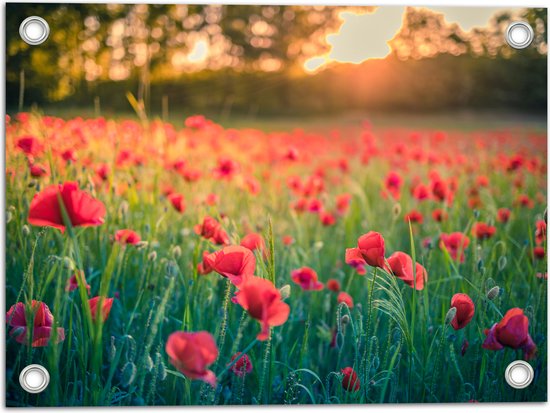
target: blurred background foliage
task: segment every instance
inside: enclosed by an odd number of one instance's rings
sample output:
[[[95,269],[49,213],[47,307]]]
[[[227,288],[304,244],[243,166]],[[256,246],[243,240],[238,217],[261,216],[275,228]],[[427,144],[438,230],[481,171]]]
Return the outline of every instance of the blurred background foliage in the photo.
[[[325,54],[330,50],[326,34],[337,32],[341,24],[340,12],[371,13],[374,7],[225,6],[213,5],[7,4],[6,34],[7,44],[7,110],[27,109],[31,106],[89,108],[95,105],[97,111],[126,111],[130,108],[125,95],[130,92],[143,102],[147,112],[159,114],[162,110],[196,112],[226,116],[233,114],[270,115],[338,113],[353,110],[446,110],[460,108],[506,109],[545,112],[547,103],[547,9],[525,9],[522,17],[533,26],[536,36],[534,44],[523,51],[514,51],[504,42],[504,33],[513,16],[507,13],[497,14],[489,26],[465,32],[456,24],[448,24],[442,14],[425,9],[407,8],[402,27],[397,35],[389,42],[392,52],[385,59],[369,59],[360,64],[332,63],[314,72],[304,70],[304,63],[311,57]],[[29,15],[40,15],[48,21],[52,30],[49,39],[40,46],[27,46],[18,35],[19,23]]]

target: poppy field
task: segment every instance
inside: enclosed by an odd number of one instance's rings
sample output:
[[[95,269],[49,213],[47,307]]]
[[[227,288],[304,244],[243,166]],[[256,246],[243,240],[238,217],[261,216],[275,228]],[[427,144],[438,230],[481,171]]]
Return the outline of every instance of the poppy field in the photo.
[[[547,379],[546,132],[524,126],[473,130],[411,128],[401,124],[381,127],[368,121],[319,129],[305,122],[303,128],[274,131],[247,128],[229,129],[198,114],[170,123],[155,119],[58,118],[33,112],[6,116],[6,397],[8,406],[72,406],[310,404],[521,402],[546,400]],[[41,394],[28,394],[19,386],[19,371],[33,362],[47,367],[52,381]],[[505,382],[504,370],[515,359],[527,360],[536,372],[529,388],[516,391]]]

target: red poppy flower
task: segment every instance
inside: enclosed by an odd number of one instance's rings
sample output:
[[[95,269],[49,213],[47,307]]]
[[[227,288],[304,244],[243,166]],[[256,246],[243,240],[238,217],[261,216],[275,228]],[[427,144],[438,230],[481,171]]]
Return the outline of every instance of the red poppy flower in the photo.
[[[65,228],[59,200],[62,200],[64,206],[72,226],[76,227],[97,226],[103,223],[106,212],[105,207],[102,202],[94,198],[84,191],[80,190],[76,182],[67,182],[63,184],[49,186],[34,196],[29,209],[29,223],[38,226],[49,226],[60,229],[63,233]]]
[[[168,196],[168,199],[172,205],[178,212],[182,213],[184,212],[186,207],[185,202],[184,196],[182,194],[174,193],[173,193]]]
[[[220,202],[220,198],[217,194],[213,193],[209,193],[206,197],[205,200],[205,204],[210,206],[214,206],[218,204]]]
[[[202,262],[197,264],[197,271],[199,275],[206,275],[212,272],[213,268],[209,265],[209,263],[206,259],[206,258],[210,253],[206,251],[204,251],[202,257],[203,257],[203,261]]]
[[[322,211],[323,209],[323,204],[321,200],[317,199],[314,198],[309,201],[308,207],[307,207],[309,212],[316,213],[318,213]]]
[[[347,248],[345,255],[345,262],[349,265],[354,268],[359,275],[363,275],[367,273],[365,267],[367,264],[359,248]]]
[[[402,179],[400,175],[396,172],[391,171],[386,177],[384,183],[386,192],[382,192],[385,197],[389,193],[390,196],[396,200],[400,199],[400,190],[402,183]]]
[[[202,115],[193,115],[185,119],[185,125],[187,128],[196,129],[202,129],[206,127],[209,123],[211,121],[209,121]]]
[[[303,290],[323,290],[323,283],[319,282],[317,273],[312,269],[308,267],[302,267],[291,272],[291,278],[296,284],[300,285]]]
[[[473,302],[469,296],[462,293],[458,293],[453,296],[451,300],[451,307],[457,308],[456,314],[451,323],[452,327],[456,330],[462,329],[468,325],[472,319],[474,315],[475,311],[475,307]]]
[[[251,176],[247,176],[244,180],[244,184],[247,191],[252,195],[258,195],[261,191],[261,185],[260,183],[255,177]]]
[[[230,242],[228,234],[220,227],[219,227],[212,238],[211,237],[210,241],[217,245],[228,245]]]
[[[239,359],[231,368],[234,374],[238,376],[238,377],[242,377],[252,372],[253,366],[247,354],[246,354],[239,358]],[[230,362],[231,362],[241,355],[241,352],[236,352],[231,358]]]
[[[297,195],[299,195],[303,187],[302,181],[301,181],[300,177],[296,176],[290,176],[289,178],[288,176],[286,183],[288,188],[292,191]]]
[[[86,281],[84,272],[80,270],[76,270],[74,273],[67,282],[65,290],[69,292],[76,290],[78,287],[78,282],[77,275],[82,283],[83,282],[87,290],[88,294],[90,294],[91,287],[87,283]]]
[[[520,154],[516,154],[512,156],[509,158],[507,166],[507,171],[514,171],[520,168],[524,165],[525,161],[524,156]]]
[[[432,213],[432,217],[435,221],[440,222],[447,220],[448,216],[447,212],[441,209],[435,209]]]
[[[42,145],[37,138],[29,135],[28,136],[24,136],[18,139],[16,143],[17,148],[18,148],[28,155],[35,156],[41,153],[43,149]]]
[[[503,223],[509,222],[508,221],[510,217],[511,213],[511,212],[509,209],[505,208],[499,208],[497,212],[497,221]]]
[[[182,175],[185,181],[188,182],[194,182],[198,181],[201,177],[202,176],[202,172],[198,169],[186,168],[186,169],[182,171]]]
[[[101,315],[104,323],[108,317],[111,310],[114,298],[103,297],[102,304]],[[97,296],[90,299],[89,302],[92,318],[95,322],[98,312],[99,308],[98,307],[101,297]]]
[[[319,218],[323,226],[331,226],[335,224],[336,223],[336,219],[334,215],[332,213],[326,212],[320,212]]]
[[[381,234],[373,231],[371,231],[366,234],[362,235],[358,240],[358,247],[363,257],[368,265],[376,267],[383,267],[385,263],[385,244],[384,239]]]
[[[201,380],[209,384],[213,387],[216,387],[216,377],[214,373],[206,368],[217,360],[218,354],[218,348],[212,335],[206,331],[190,332],[177,331],[171,334],[168,338],[166,343],[165,350],[169,357],[171,364],[179,371],[187,377],[193,380]]]
[[[110,170],[109,166],[106,164],[100,164],[95,168],[95,172],[99,178],[103,181],[105,181],[107,180],[109,176]]]
[[[128,229],[120,229],[122,230],[118,230],[115,234],[115,241],[116,241],[123,244],[129,244],[134,245],[140,242],[141,238],[139,234],[132,230]]]
[[[394,275],[402,280],[412,288],[415,288],[413,265],[413,260],[408,254],[398,251],[391,255],[388,259],[389,268]],[[421,290],[424,288],[424,284],[427,280],[428,276],[424,267],[417,262],[416,265],[416,290]]]
[[[213,171],[214,177],[217,179],[223,179],[230,180],[239,170],[239,164],[235,161],[231,159],[225,158],[220,158],[216,167]]]
[[[220,226],[219,222],[210,216],[206,216],[203,220],[203,223],[195,226],[194,229],[195,233],[207,239],[214,237],[216,231]]]
[[[227,234],[221,227],[220,223],[210,216],[206,216],[203,220],[203,223],[195,226],[194,229],[195,233],[205,238],[218,245],[225,245],[229,244],[229,238]]]
[[[33,177],[37,178],[48,175],[48,171],[46,167],[40,164],[30,164],[29,167],[30,173]]]
[[[297,213],[301,213],[305,211],[308,207],[308,205],[309,201],[305,198],[301,198],[296,201],[291,203],[290,207],[296,211]]]
[[[546,222],[543,220],[537,220],[536,224],[535,238],[536,244],[542,244],[546,239]]]
[[[440,236],[440,249],[446,249],[453,260],[460,260],[460,262],[464,262],[465,258],[464,252],[468,246],[470,242],[470,238],[460,232],[453,232],[455,233],[448,234],[442,233]]]
[[[249,249],[241,246],[228,246],[219,251],[209,254],[203,258],[204,264],[224,277],[228,278],[235,286],[239,286],[244,281],[248,278],[253,276],[254,272],[255,272],[256,262],[254,255]]]
[[[266,246],[264,238],[259,234],[255,233],[251,233],[242,238],[240,245],[252,251],[256,251],[257,250],[261,252],[266,258]]]
[[[425,185],[421,183],[419,184],[413,188],[412,193],[413,197],[418,200],[421,201],[428,199],[429,199],[430,195],[430,193],[429,188]]]
[[[75,150],[73,149],[68,149],[64,151],[61,154],[62,159],[67,162],[76,162],[77,160],[77,155]]]
[[[546,254],[545,252],[545,248],[540,246],[537,246],[533,248],[533,257],[540,260],[544,259]]]
[[[326,284],[328,290],[335,292],[339,292],[341,288],[340,282],[338,280],[334,279],[329,279]]]
[[[287,150],[286,154],[284,155],[284,159],[292,161],[294,161],[298,160],[299,154],[299,152],[297,148],[295,147],[289,147]]]
[[[490,238],[494,235],[496,231],[496,227],[492,226],[489,225],[483,222],[477,222],[473,224],[472,229],[472,235],[481,240]]]
[[[354,304],[353,299],[348,293],[344,292],[340,292],[338,295],[337,300],[338,303],[345,303],[350,309],[353,308]]]
[[[423,220],[423,215],[417,210],[411,210],[410,212],[405,215],[404,220],[407,224],[410,220],[411,223],[415,223],[422,224]]]
[[[443,180],[439,179],[436,179],[431,182],[431,186],[432,196],[439,201],[444,201],[448,196],[448,192],[449,192],[448,188],[446,184]]]
[[[343,193],[345,194],[338,195],[336,198],[336,209],[338,214],[340,215],[344,215],[348,212],[350,204],[352,199],[352,195],[347,193]]]
[[[286,235],[282,237],[282,241],[285,246],[287,246],[292,245],[295,241],[293,237],[288,235]]]
[[[522,349],[526,360],[533,359],[536,355],[537,348],[528,332],[529,324],[529,320],[524,314],[522,309],[518,308],[513,308],[507,311],[507,312],[499,323],[494,324],[491,328],[484,331],[486,338],[482,346],[483,348],[491,350],[499,350],[505,347],[516,349]]]
[[[384,268],[385,264],[385,245],[384,238],[377,232],[371,231],[358,238],[358,247],[346,250],[346,262],[355,262],[355,264],[349,264],[356,268],[360,267],[361,261],[357,258],[360,256],[368,265],[376,267]]]
[[[350,392],[355,392],[359,390],[360,386],[360,381],[356,372],[350,366],[345,368],[340,371],[343,375],[342,384],[343,389]]]
[[[490,182],[488,177],[484,175],[481,175],[476,178],[476,183],[478,186],[485,187],[489,186],[489,182]]]
[[[260,340],[266,340],[269,336],[269,331],[270,327],[277,326],[284,324],[288,318],[290,310],[289,306],[281,300],[281,295],[279,290],[268,280],[257,277],[250,277],[242,285],[236,296],[236,300],[249,314],[253,318],[257,319],[261,324],[261,330],[257,337]]]
[[[531,209],[534,207],[534,201],[530,199],[528,195],[524,194],[520,194],[517,198],[515,204],[517,205]]]
[[[54,317],[46,304],[40,301],[32,300],[31,307],[34,317],[32,332],[31,347],[42,347],[47,346],[53,333]],[[6,321],[11,328],[10,336],[14,337],[17,342],[21,344],[27,344],[27,339],[28,325],[26,317],[26,309],[24,303],[18,302],[10,308],[6,315]],[[65,339],[65,333],[63,328],[57,328],[57,344]]]

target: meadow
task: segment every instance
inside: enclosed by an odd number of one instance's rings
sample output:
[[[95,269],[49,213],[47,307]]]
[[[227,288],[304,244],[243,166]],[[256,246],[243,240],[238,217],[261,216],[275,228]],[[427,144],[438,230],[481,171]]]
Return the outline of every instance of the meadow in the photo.
[[[547,400],[547,272],[546,251],[547,153],[545,129],[503,121],[463,128],[391,118],[338,122],[278,124],[269,131],[241,122],[228,128],[199,115],[163,120],[149,118],[138,111],[139,118],[55,117],[33,112],[6,117],[6,297],[7,405],[12,406],[111,406],[150,405],[524,402]],[[19,372],[31,362],[47,367],[52,380],[41,394],[27,394],[18,383]],[[507,365],[518,358],[530,362],[536,378],[526,390],[513,390],[503,378]]]

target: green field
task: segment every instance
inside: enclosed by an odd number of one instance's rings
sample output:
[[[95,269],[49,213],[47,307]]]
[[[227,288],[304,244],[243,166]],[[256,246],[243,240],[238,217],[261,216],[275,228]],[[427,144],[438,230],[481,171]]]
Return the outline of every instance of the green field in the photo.
[[[495,113],[422,115],[408,114],[355,114],[337,118],[259,119],[245,116],[226,120],[213,116],[222,126],[202,120],[184,127],[185,115],[170,113],[169,123],[122,114],[95,120],[93,110],[43,111],[47,114],[14,115],[7,121],[6,159],[6,310],[21,302],[20,325],[7,316],[7,405],[28,406],[393,403],[543,401],[547,399],[546,150],[546,118]],[[203,263],[203,252],[212,253],[240,244],[245,235],[260,234],[266,246],[255,249],[254,276],[268,280],[291,310],[282,324],[271,326],[267,340],[258,338],[261,328],[256,312],[231,297],[247,283],[235,285],[218,270],[202,276],[197,266]],[[166,352],[168,338],[176,331],[211,333],[219,354],[210,362],[199,363],[200,351],[177,363]],[[386,241],[380,267],[364,264],[365,274],[346,261],[346,249],[358,247],[366,257],[357,240],[373,230]],[[17,383],[20,369],[35,362],[48,368],[52,381],[45,392],[30,396]],[[504,381],[504,371],[511,360],[527,358],[535,372],[535,380],[526,390],[514,390]],[[469,295],[476,310],[463,328],[453,329],[452,321],[466,311],[462,307],[452,310],[451,299],[457,292]],[[195,228],[208,216],[214,218],[227,238],[224,244],[198,234]],[[425,268],[427,277],[421,290],[417,284],[419,266],[397,269],[391,256],[400,251]],[[296,282],[291,274],[304,266],[314,270],[323,289],[308,289],[308,281]],[[97,317],[87,300],[97,296],[114,299],[107,318]],[[253,368],[248,374],[236,374],[230,358],[238,352],[247,353]],[[483,347],[488,329],[498,322],[500,350]],[[469,244],[454,248],[443,241],[446,235],[458,232],[469,238]],[[117,240],[117,230],[133,229],[141,240],[134,245]],[[73,198],[56,197],[56,185],[77,182]],[[350,295],[354,305],[338,302],[338,292],[328,289],[328,280],[337,280],[341,291]],[[524,310],[516,327],[500,321],[512,307]],[[42,301],[51,310],[52,319],[38,312],[30,300]],[[203,381],[205,367],[218,378],[215,387]],[[341,371],[349,366],[357,375],[350,384]],[[475,229],[480,222],[494,229],[484,233]],[[67,291],[68,282],[76,274],[75,290]],[[509,209],[509,220],[502,220],[500,209]],[[100,202],[106,213],[90,210]],[[46,334],[44,342],[34,343],[38,334]],[[53,220],[66,229],[51,228]]]

